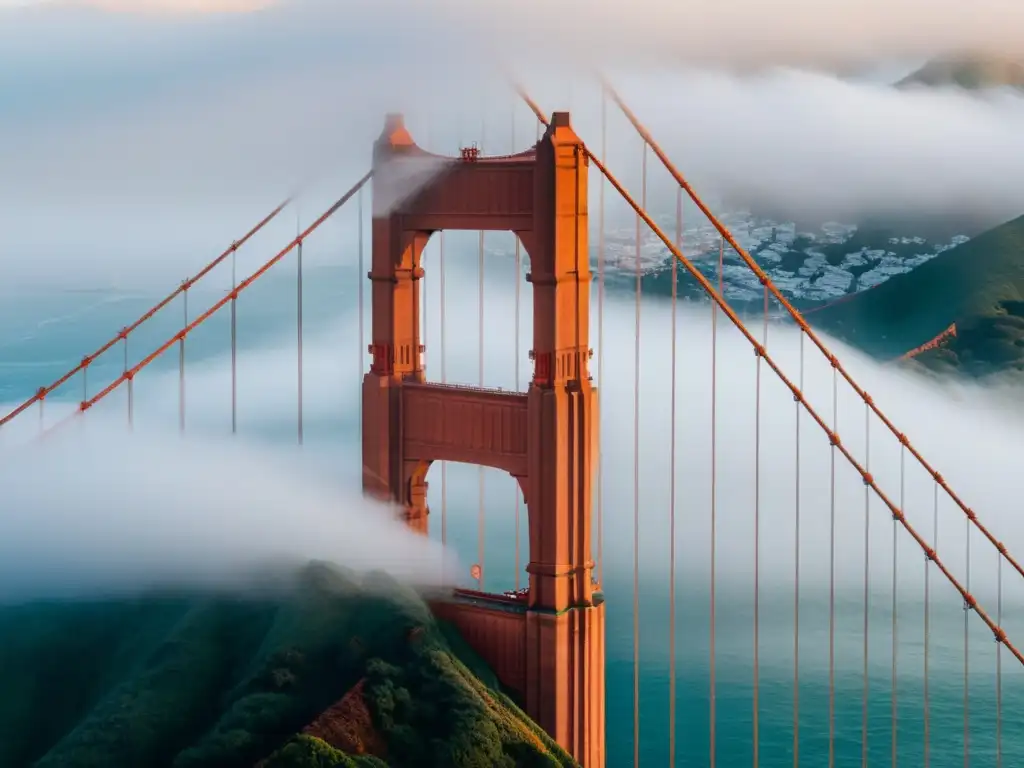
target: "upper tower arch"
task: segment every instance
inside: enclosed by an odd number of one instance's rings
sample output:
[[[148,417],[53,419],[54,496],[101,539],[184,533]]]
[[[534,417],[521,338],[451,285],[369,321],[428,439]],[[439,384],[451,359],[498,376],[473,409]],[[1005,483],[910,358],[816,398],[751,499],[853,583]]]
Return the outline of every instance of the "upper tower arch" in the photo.
[[[422,253],[432,233],[445,229],[511,231],[522,241],[530,259],[531,270],[527,277],[534,287],[534,343],[535,377],[553,382],[573,380],[587,375],[590,277],[587,234],[587,157],[581,141],[572,129],[568,113],[555,113],[546,132],[535,146],[515,155],[482,158],[473,150],[464,150],[457,159],[428,153],[416,144],[400,115],[389,115],[383,132],[374,145],[373,254],[372,271],[374,312],[371,350],[377,372],[421,381],[423,377],[419,322],[420,304],[419,280],[423,277]]]

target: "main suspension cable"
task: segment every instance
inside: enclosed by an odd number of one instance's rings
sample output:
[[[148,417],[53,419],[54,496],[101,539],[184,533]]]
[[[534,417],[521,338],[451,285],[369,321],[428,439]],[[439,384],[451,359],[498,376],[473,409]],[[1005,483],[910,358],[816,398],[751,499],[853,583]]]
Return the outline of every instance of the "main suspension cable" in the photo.
[[[299,238],[296,238],[263,264],[255,271],[239,283],[232,293],[220,299],[135,365],[79,406],[77,413],[84,413],[109,395],[125,382],[130,381],[141,371],[200,326],[265,274],[297,246]],[[317,229],[353,197],[373,175],[372,169],[358,181],[339,199],[301,233],[300,238],[305,239]],[[71,419],[65,419],[53,428],[67,422]]]
[[[1009,639],[1005,631],[994,622],[992,618],[966,589],[917,530],[907,519],[903,512],[881,488],[830,428],[814,407],[804,397],[800,388],[789,379],[778,364],[755,339],[730,305],[715,289],[699,269],[677,249],[661,228],[628,192],[622,184],[596,156],[588,151],[591,162],[607,179],[627,203],[644,221],[693,278],[720,308],[758,354],[762,356],[769,367],[813,420],[835,443],[836,447],[930,560],[993,633],[998,642],[1004,644],[1018,662],[1024,666],[1024,654]],[[548,123],[547,118],[533,100],[520,88],[519,93],[544,125]],[[857,390],[858,394],[887,425],[891,429],[891,425],[873,404],[871,397],[862,390]],[[899,433],[900,442],[921,462],[905,435]],[[830,354],[830,361],[842,375],[842,368],[835,356]],[[1002,543],[993,540],[1010,563],[1010,558]],[[802,333],[815,338],[806,323],[801,328]],[[934,479],[944,488],[948,488],[941,476],[936,474]]]
[[[84,371],[90,363],[105,353],[125,337],[134,331],[175,299],[186,289],[203,278],[217,266],[233,254],[275,218],[291,201],[290,196],[280,204],[238,240],[199,271],[196,276],[185,281],[163,299],[158,302],[134,322],[124,328],[115,336],[91,354],[86,356],[79,364],[48,386],[39,388],[34,395],[0,419],[0,427],[4,426],[33,404],[42,400],[77,374]]]

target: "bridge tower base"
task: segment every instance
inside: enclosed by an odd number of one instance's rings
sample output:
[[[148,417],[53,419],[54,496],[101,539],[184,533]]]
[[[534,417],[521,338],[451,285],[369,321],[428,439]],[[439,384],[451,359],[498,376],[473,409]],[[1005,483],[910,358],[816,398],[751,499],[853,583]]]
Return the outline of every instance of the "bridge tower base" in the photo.
[[[585,768],[605,768],[605,616],[604,603],[571,609],[559,614],[529,610],[526,619],[527,672],[525,703],[525,711]]]

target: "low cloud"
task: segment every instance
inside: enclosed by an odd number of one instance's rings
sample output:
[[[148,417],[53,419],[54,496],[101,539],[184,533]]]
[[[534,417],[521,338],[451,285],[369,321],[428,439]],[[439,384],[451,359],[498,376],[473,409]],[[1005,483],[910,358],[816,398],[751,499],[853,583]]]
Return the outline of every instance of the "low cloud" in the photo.
[[[274,572],[286,573],[313,560],[332,562],[361,573],[379,569],[422,586],[438,585],[458,568],[440,546],[405,530],[392,509],[361,498],[354,472],[343,480],[315,469],[325,462],[287,450],[194,435],[184,438],[158,428],[129,434],[122,422],[91,415],[88,420],[6,453],[0,479],[5,490],[4,513],[0,518],[0,602],[36,598],[132,593],[155,587],[244,588],[265,582]],[[334,451],[330,456],[341,466],[352,465]]]

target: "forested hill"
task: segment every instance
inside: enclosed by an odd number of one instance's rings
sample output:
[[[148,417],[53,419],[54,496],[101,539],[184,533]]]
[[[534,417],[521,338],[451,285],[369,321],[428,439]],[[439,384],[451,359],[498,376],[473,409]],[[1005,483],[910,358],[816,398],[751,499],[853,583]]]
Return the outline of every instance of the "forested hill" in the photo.
[[[132,599],[38,603],[0,608],[0,766],[52,768],[254,768],[422,766],[570,766],[576,764],[505,696],[491,673],[450,628],[437,623],[416,593],[377,573],[362,580],[335,567],[315,564],[303,571],[298,589],[272,597],[156,593]]]
[[[897,83],[897,87],[904,88],[916,86],[932,87],[955,86],[970,90],[1000,87],[1010,87],[1024,90],[1024,60],[981,55],[959,55],[935,58]]]
[[[922,357],[922,362],[947,365],[973,375],[1024,367],[1024,215],[995,228],[941,254],[908,273],[895,276],[879,286],[808,314],[810,324],[882,358],[895,358],[921,346],[956,325],[956,334]]]

